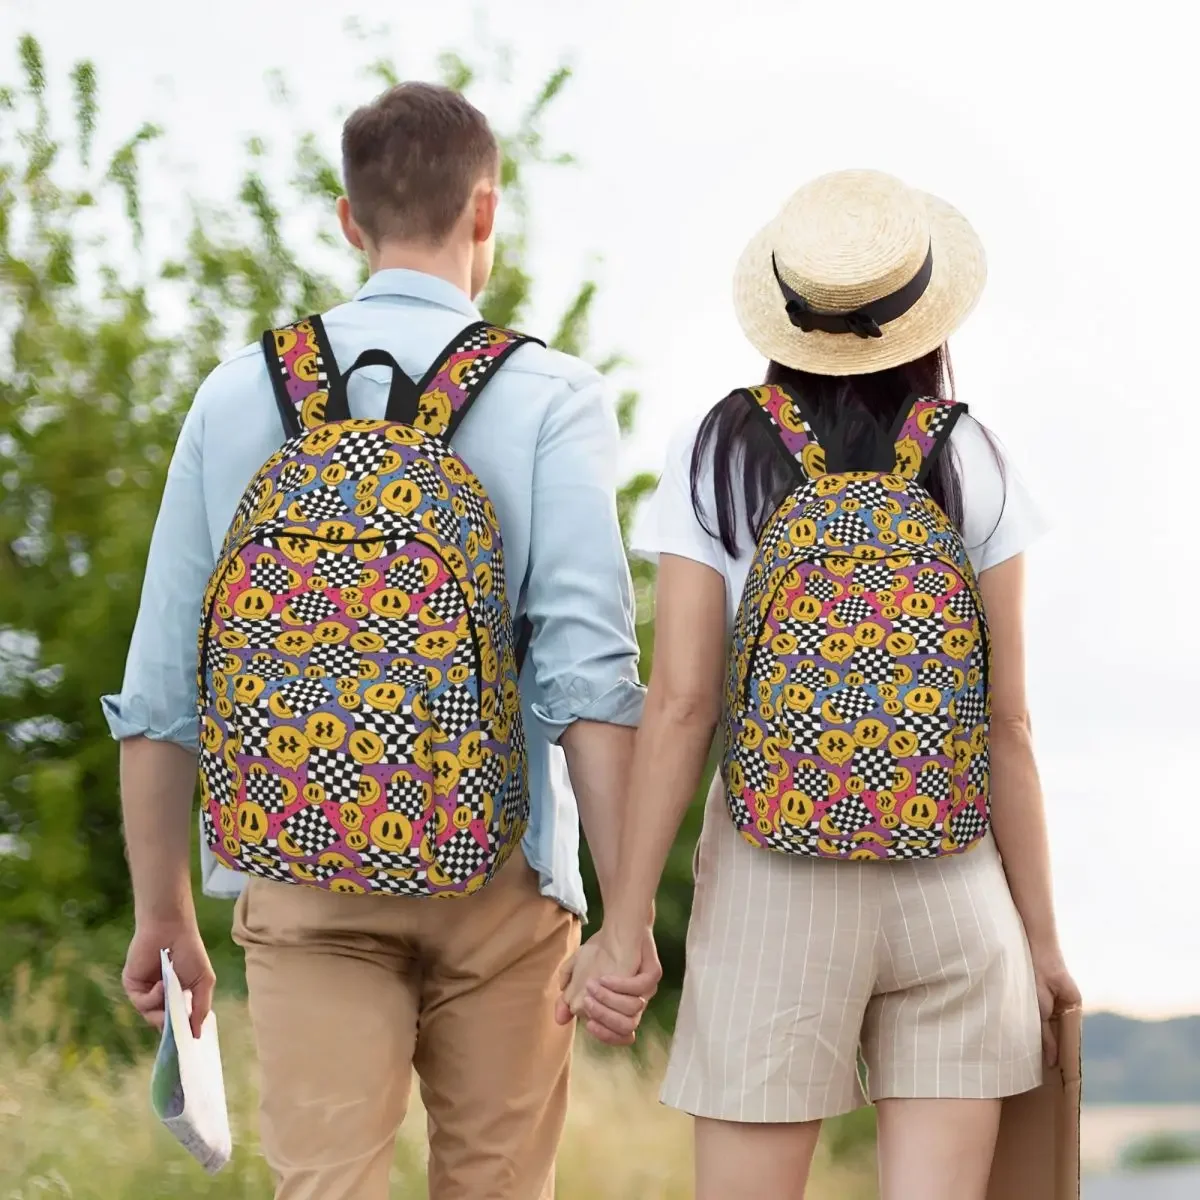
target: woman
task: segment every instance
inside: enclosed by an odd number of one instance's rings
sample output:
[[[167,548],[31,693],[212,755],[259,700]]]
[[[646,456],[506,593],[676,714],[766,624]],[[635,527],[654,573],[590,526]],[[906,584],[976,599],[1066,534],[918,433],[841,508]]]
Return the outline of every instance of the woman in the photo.
[[[821,1121],[861,1105],[859,1054],[878,1114],[880,1170],[884,1200],[983,1200],[1002,1099],[1038,1085],[1043,1055],[1054,1059],[1050,1012],[1079,1001],[1056,936],[1045,825],[1025,697],[1022,600],[1023,550],[1041,530],[1035,508],[988,435],[949,400],[953,382],[945,342],[975,305],[985,280],[984,255],[971,226],[951,207],[876,172],[840,172],[804,186],[748,247],[736,271],[735,304],[746,337],[770,361],[765,386],[730,395],[675,444],[637,545],[659,561],[655,660],[632,773],[618,897],[574,964],[564,998],[575,1014],[622,1003],[663,866],[723,715],[724,760],[710,791],[695,862],[696,884],[683,996],[662,1099],[696,1117],[696,1195],[704,1200],[746,1196],[802,1197]]]

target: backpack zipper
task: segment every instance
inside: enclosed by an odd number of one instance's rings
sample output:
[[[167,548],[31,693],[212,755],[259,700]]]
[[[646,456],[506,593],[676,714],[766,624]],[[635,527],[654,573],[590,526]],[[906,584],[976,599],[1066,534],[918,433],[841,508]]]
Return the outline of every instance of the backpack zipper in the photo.
[[[976,582],[970,581],[962,571],[954,567],[970,594],[978,618],[983,656],[983,682],[986,696],[990,687],[990,648],[984,611]],[[748,648],[746,677],[743,683],[740,701],[741,710],[746,710],[751,680],[751,669],[756,653],[762,642],[762,634],[775,599],[783,587],[782,578],[773,591]],[[944,559],[935,555],[916,556],[911,554],[913,565],[933,563],[945,563]],[[818,558],[802,559],[793,560],[793,565],[808,562],[819,564],[822,560]],[[864,564],[887,560],[861,559]]]

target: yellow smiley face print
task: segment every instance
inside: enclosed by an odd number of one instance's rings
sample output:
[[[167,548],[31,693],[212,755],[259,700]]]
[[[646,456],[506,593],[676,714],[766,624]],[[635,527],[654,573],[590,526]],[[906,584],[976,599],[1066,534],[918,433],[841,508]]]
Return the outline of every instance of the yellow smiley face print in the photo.
[[[401,813],[385,812],[376,816],[370,824],[370,839],[373,844],[386,851],[397,853],[407,852],[412,843],[413,831],[411,822]]]
[[[327,749],[337,749],[343,744],[347,731],[346,723],[335,715],[323,712],[315,712],[308,717],[305,723],[305,735],[311,744]]]
[[[252,844],[261,844],[267,836],[267,819],[265,811],[256,803],[246,801],[237,806],[237,826],[241,839]]]
[[[276,764],[285,768],[294,769],[307,759],[309,751],[309,744],[306,736],[302,731],[291,726],[281,725],[270,729],[266,738],[268,757]]]
[[[405,477],[385,484],[379,493],[379,502],[385,510],[403,515],[408,515],[415,511],[423,499],[422,489],[411,479]]]

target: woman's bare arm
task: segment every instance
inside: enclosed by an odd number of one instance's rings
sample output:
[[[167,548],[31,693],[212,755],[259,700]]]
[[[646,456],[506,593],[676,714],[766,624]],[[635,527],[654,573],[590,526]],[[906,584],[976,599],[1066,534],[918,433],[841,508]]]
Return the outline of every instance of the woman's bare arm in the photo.
[[[723,576],[711,568],[680,556],[662,555],[658,577],[653,668],[641,724],[636,739],[618,863],[617,885],[606,910],[603,928],[580,950],[565,997],[573,1012],[579,1012],[586,984],[603,976],[628,975],[636,968],[646,922],[669,851],[698,785],[720,713],[726,654],[726,594]]]
[[[1024,611],[1024,557],[1019,554],[980,574],[979,584],[988,621],[991,650],[991,805],[992,827],[1016,908],[1023,922],[1033,958],[1043,1021],[1055,1010],[1078,1004],[1081,996],[1063,961],[1054,909],[1051,866],[1043,797],[1033,747],[1025,681]],[[1053,1063],[1056,1056],[1052,1028],[1044,1024],[1047,1059]]]

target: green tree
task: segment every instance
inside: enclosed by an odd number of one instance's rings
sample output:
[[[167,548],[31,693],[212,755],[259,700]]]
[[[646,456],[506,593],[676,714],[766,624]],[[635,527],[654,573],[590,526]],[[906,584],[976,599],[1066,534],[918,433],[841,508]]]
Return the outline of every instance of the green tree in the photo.
[[[143,124],[104,162],[92,154],[101,109],[96,72],[86,61],[70,71],[75,121],[65,132],[53,128],[42,48],[28,35],[18,45],[19,83],[0,91],[0,734],[0,981],[14,962],[68,946],[75,962],[119,963],[130,898],[119,825],[116,755],[96,699],[119,685],[156,506],[179,423],[201,378],[228,352],[278,320],[328,307],[351,291],[365,268],[328,230],[328,210],[341,188],[338,173],[311,133],[277,153],[261,137],[249,140],[237,197],[195,202],[174,254],[158,262],[145,251],[147,226],[169,218],[143,204],[143,176],[161,128]],[[496,323],[521,325],[534,290],[525,265],[533,224],[529,193],[539,171],[568,165],[571,157],[546,148],[544,117],[570,79],[561,67],[533,93],[513,127],[501,130],[506,219],[483,312]],[[562,316],[551,343],[568,352],[588,355],[587,325],[597,288],[585,279]],[[457,55],[443,55],[439,64],[445,81],[468,92],[478,81],[476,69]],[[620,498],[623,522],[654,480],[644,474],[631,481]],[[203,913],[217,945],[228,930],[228,906],[207,906]],[[667,942],[682,937],[681,904],[668,904]],[[638,398],[627,391],[620,403],[621,426],[631,430]],[[397,79],[393,65],[378,61],[368,71],[379,84]],[[635,566],[644,607],[650,570]],[[286,189],[270,188],[281,167],[291,179]],[[162,314],[183,313],[186,336]],[[612,355],[597,364],[608,372],[623,365]],[[311,229],[306,239],[284,230]]]

